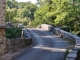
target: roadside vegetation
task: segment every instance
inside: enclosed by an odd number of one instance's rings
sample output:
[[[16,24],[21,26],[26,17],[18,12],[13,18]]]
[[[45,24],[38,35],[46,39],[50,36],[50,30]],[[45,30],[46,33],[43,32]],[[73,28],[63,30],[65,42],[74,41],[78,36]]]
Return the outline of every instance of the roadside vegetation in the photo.
[[[80,0],[37,0],[36,4],[34,4],[30,2],[18,2],[14,0],[6,0],[6,22],[19,23],[23,23],[25,26],[30,27],[36,27],[41,24],[46,23],[44,24],[49,24],[53,26],[59,27],[63,27],[66,26],[66,30],[64,31],[68,31],[67,30],[72,33],[77,35],[80,36]]]
[[[9,39],[17,38],[21,38],[22,33],[22,29],[17,27],[13,28],[6,28],[5,32],[6,30],[6,38]]]
[[[80,36],[80,0],[37,0],[36,4],[34,4],[30,2],[18,2],[14,0],[6,0],[6,22],[11,22],[15,24],[17,23],[21,23],[26,26],[29,27],[36,27],[41,24],[49,24],[53,26],[58,27],[68,32],[72,32],[70,33]],[[7,33],[6,37],[9,38],[11,38],[16,37],[14,38],[18,37],[18,34],[16,33],[17,31],[19,29],[12,28],[8,29],[6,29],[6,35]],[[70,41],[69,43],[71,46],[66,50],[65,57],[66,57],[69,52],[70,49],[74,47],[75,43],[74,43]],[[20,30],[17,32],[21,32],[21,30]],[[10,31],[14,30],[13,31],[13,32]],[[66,41],[68,41],[67,38]],[[15,35],[10,35],[13,34]]]
[[[66,60],[66,58],[69,53],[71,49],[73,49],[76,43],[68,39],[64,39],[69,45],[69,46],[66,50],[64,57],[64,60]]]
[[[25,26],[29,24],[30,22],[30,21],[34,20],[34,13],[37,9],[38,7],[34,4],[33,4],[30,2],[18,2],[14,0],[6,0],[6,22],[19,23],[23,23],[24,26],[25,24]]]
[[[69,49],[67,49],[64,56],[64,60],[66,60],[66,58],[69,53]]]

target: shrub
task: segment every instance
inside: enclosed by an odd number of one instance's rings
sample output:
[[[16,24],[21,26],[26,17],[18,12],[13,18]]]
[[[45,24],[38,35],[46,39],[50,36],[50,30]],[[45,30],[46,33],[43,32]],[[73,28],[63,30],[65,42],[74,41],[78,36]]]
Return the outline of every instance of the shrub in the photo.
[[[71,28],[67,26],[64,26],[59,28],[65,31],[70,32],[70,30]]]
[[[75,33],[77,34],[75,35],[80,36],[80,31],[79,31]]]
[[[76,56],[75,60],[80,60],[80,49],[77,53],[77,58]]]
[[[19,28],[15,27],[17,28],[7,28],[6,31],[6,38],[12,39],[13,38],[17,38],[21,37],[21,34],[22,30],[23,29]]]
[[[74,34],[80,37],[80,31],[74,32],[76,31],[72,31],[72,34]]]
[[[64,56],[64,60],[66,60],[66,58],[69,53],[69,49],[67,49]]]

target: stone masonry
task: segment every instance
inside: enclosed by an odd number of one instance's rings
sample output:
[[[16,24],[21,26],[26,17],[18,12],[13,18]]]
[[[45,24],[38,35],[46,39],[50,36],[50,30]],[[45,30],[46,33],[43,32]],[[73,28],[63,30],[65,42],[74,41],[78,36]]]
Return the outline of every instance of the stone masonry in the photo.
[[[62,30],[58,28],[54,28],[54,30],[53,30],[55,35],[59,35],[57,36],[68,39],[74,42],[75,42],[75,46],[69,53],[66,58],[66,60],[76,60],[80,60],[79,57],[80,57],[79,53],[80,54],[79,50],[80,52],[80,37],[79,37],[76,35],[74,35],[68,32]],[[40,27],[40,28],[44,30],[49,30],[48,27],[49,26],[51,25],[46,25],[42,24]],[[43,28],[44,27],[46,28]],[[38,27],[38,28],[39,28],[39,27]]]
[[[0,0],[0,55],[1,55],[7,52],[6,45],[5,32],[5,15],[6,9],[5,11],[6,5],[6,0]]]

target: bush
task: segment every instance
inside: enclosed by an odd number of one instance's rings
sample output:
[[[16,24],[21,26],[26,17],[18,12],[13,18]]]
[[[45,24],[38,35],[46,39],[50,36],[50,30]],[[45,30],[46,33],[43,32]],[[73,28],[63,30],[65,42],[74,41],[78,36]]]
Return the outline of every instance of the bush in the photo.
[[[69,53],[69,49],[67,49],[64,56],[64,60],[66,60],[66,58]]]
[[[70,32],[70,30],[71,28],[67,26],[64,26],[59,28],[65,31]]]
[[[77,53],[77,58],[76,56],[75,60],[80,60],[80,49]]]
[[[76,34],[74,35],[80,36],[80,31],[74,32],[76,31],[72,31],[72,34]]]
[[[77,36],[80,36],[80,31],[79,31],[75,33]]]
[[[12,39],[13,38],[17,38],[21,37],[22,29],[20,28],[7,28],[6,31],[6,38]]]

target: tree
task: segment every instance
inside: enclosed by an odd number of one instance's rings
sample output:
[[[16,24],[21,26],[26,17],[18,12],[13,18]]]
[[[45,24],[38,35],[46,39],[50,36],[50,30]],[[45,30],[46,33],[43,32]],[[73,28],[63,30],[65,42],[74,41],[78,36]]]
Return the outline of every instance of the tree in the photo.
[[[56,8],[55,5],[52,0],[38,0],[39,8],[35,13],[36,22],[37,21],[42,22],[39,24],[44,23],[45,23],[53,25],[54,23],[54,18],[55,20],[56,16],[52,14],[54,13]]]
[[[12,8],[12,4],[10,0],[6,0],[6,8],[9,8],[7,7]]]
[[[11,9],[14,8],[18,8],[18,2],[14,0],[6,0],[6,8],[10,7],[9,8]]]
[[[29,24],[28,23],[28,21],[36,19],[34,17],[34,13],[38,7],[34,4],[30,2],[18,2],[14,0],[6,0],[6,22],[10,22],[8,21],[15,23],[23,23],[25,25]],[[27,20],[27,18],[28,18],[28,19]]]
[[[8,21],[12,22],[14,18],[15,16],[16,18],[17,13],[17,9],[15,8],[11,9],[9,8],[7,9],[6,10],[6,22],[10,22]]]
[[[32,20],[34,20],[34,12],[36,11],[37,7],[37,6],[29,2],[26,2],[25,6],[23,4],[23,2],[21,6],[23,6],[25,7],[24,8],[20,7],[20,9],[18,9],[18,16],[22,18],[28,17],[29,18]]]
[[[55,24],[57,26],[69,26],[73,28],[73,27],[76,29],[73,30],[78,29],[76,28],[74,26],[78,26],[78,25],[80,21],[79,22],[80,16],[80,9],[79,11],[80,7],[79,8],[80,4],[80,0],[38,0],[39,5],[39,9],[35,12],[35,15],[36,21],[40,21],[41,23],[45,23],[54,25]]]

